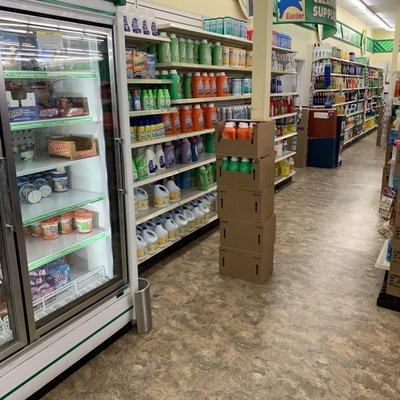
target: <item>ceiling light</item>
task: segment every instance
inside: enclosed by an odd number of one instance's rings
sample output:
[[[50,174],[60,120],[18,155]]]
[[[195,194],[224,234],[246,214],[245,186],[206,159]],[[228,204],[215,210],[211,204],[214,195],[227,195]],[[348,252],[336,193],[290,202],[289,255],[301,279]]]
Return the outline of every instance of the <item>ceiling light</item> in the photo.
[[[359,8],[360,10],[370,18],[377,24],[382,28],[386,30],[391,30],[392,28],[376,13],[372,11],[371,10],[362,0],[350,0],[352,4]]]

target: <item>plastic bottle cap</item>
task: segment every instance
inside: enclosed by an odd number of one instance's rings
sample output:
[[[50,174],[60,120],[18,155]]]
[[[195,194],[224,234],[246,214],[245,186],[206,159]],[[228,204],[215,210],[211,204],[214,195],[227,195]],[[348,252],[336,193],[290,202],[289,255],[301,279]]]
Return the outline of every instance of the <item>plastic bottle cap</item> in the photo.
[[[196,105],[193,107],[197,109],[197,108],[201,109],[201,108],[200,104],[196,104]]]
[[[208,107],[214,107],[214,103],[210,103],[209,102]]]
[[[239,128],[248,128],[248,124],[245,122],[239,122]]]
[[[200,76],[200,72],[196,72],[195,71],[194,76]]]
[[[185,73],[186,76],[192,77],[193,74],[190,72]]]
[[[207,39],[204,39],[200,42],[202,43],[206,43],[207,44],[208,43]]]
[[[176,34],[170,34],[170,38],[176,38]]]
[[[173,69],[174,70],[170,70],[169,73],[170,74],[177,74],[177,70]]]
[[[185,42],[186,40],[183,38],[179,38],[180,43],[181,42]]]
[[[167,37],[167,33],[166,32],[162,32],[161,31],[160,36],[165,37]]]
[[[208,76],[207,72],[203,72],[202,75],[204,77],[208,77]]]
[[[249,159],[244,157],[242,159],[241,157],[241,162],[249,162]]]
[[[209,72],[211,73],[207,74],[210,76],[208,77],[214,77],[214,73]]]
[[[162,70],[161,73],[163,75],[168,75],[168,70]]]

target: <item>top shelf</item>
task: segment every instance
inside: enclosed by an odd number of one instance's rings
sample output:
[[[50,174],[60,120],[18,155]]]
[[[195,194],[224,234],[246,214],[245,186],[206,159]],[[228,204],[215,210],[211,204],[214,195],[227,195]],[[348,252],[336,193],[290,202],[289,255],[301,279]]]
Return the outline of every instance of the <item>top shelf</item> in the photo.
[[[356,65],[373,69],[380,70],[381,70],[381,68],[375,67],[358,62],[334,57],[322,57],[314,59],[313,58],[313,62],[323,61],[324,60],[332,60],[341,62],[349,64]]]
[[[205,39],[209,39],[217,41],[224,45],[235,46],[248,49],[252,49],[252,41],[243,38],[227,35],[220,34],[203,30],[199,28],[172,23],[162,24],[163,25],[158,26],[158,30],[172,33],[181,34],[188,38],[201,40]]]
[[[4,70],[4,77],[7,79],[35,79],[48,78],[48,79],[55,78],[80,78],[93,79],[97,77],[94,71],[86,70],[78,70],[56,71],[41,71],[19,70]]]
[[[286,48],[277,46],[272,46],[272,50],[274,50],[280,52],[286,53],[297,54],[297,51],[295,51],[291,49]]]
[[[170,42],[170,39],[167,37],[158,36],[146,35],[139,34],[127,32],[125,32],[125,43],[129,45],[131,44],[133,45],[139,43],[159,43]]]

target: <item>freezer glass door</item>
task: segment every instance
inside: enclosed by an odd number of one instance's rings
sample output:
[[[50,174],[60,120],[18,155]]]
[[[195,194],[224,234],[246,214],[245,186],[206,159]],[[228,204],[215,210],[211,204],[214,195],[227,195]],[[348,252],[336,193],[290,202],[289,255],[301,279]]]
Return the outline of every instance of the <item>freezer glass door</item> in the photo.
[[[11,136],[14,183],[13,191],[19,206],[17,212],[21,227],[20,238],[23,243],[22,266],[29,275],[29,289],[37,327],[55,326],[119,287],[126,281],[124,217],[120,144],[116,122],[112,33],[110,29],[13,14],[0,13],[1,33],[1,57],[8,122],[2,129]]]

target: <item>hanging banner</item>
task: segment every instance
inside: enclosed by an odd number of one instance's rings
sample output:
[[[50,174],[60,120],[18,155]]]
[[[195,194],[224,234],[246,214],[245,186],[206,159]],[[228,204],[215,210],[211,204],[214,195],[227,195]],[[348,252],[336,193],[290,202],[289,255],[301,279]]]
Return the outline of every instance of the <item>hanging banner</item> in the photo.
[[[320,25],[323,27],[323,40],[336,34],[337,30],[336,21],[336,0],[275,0],[277,22],[274,23],[304,23]]]

